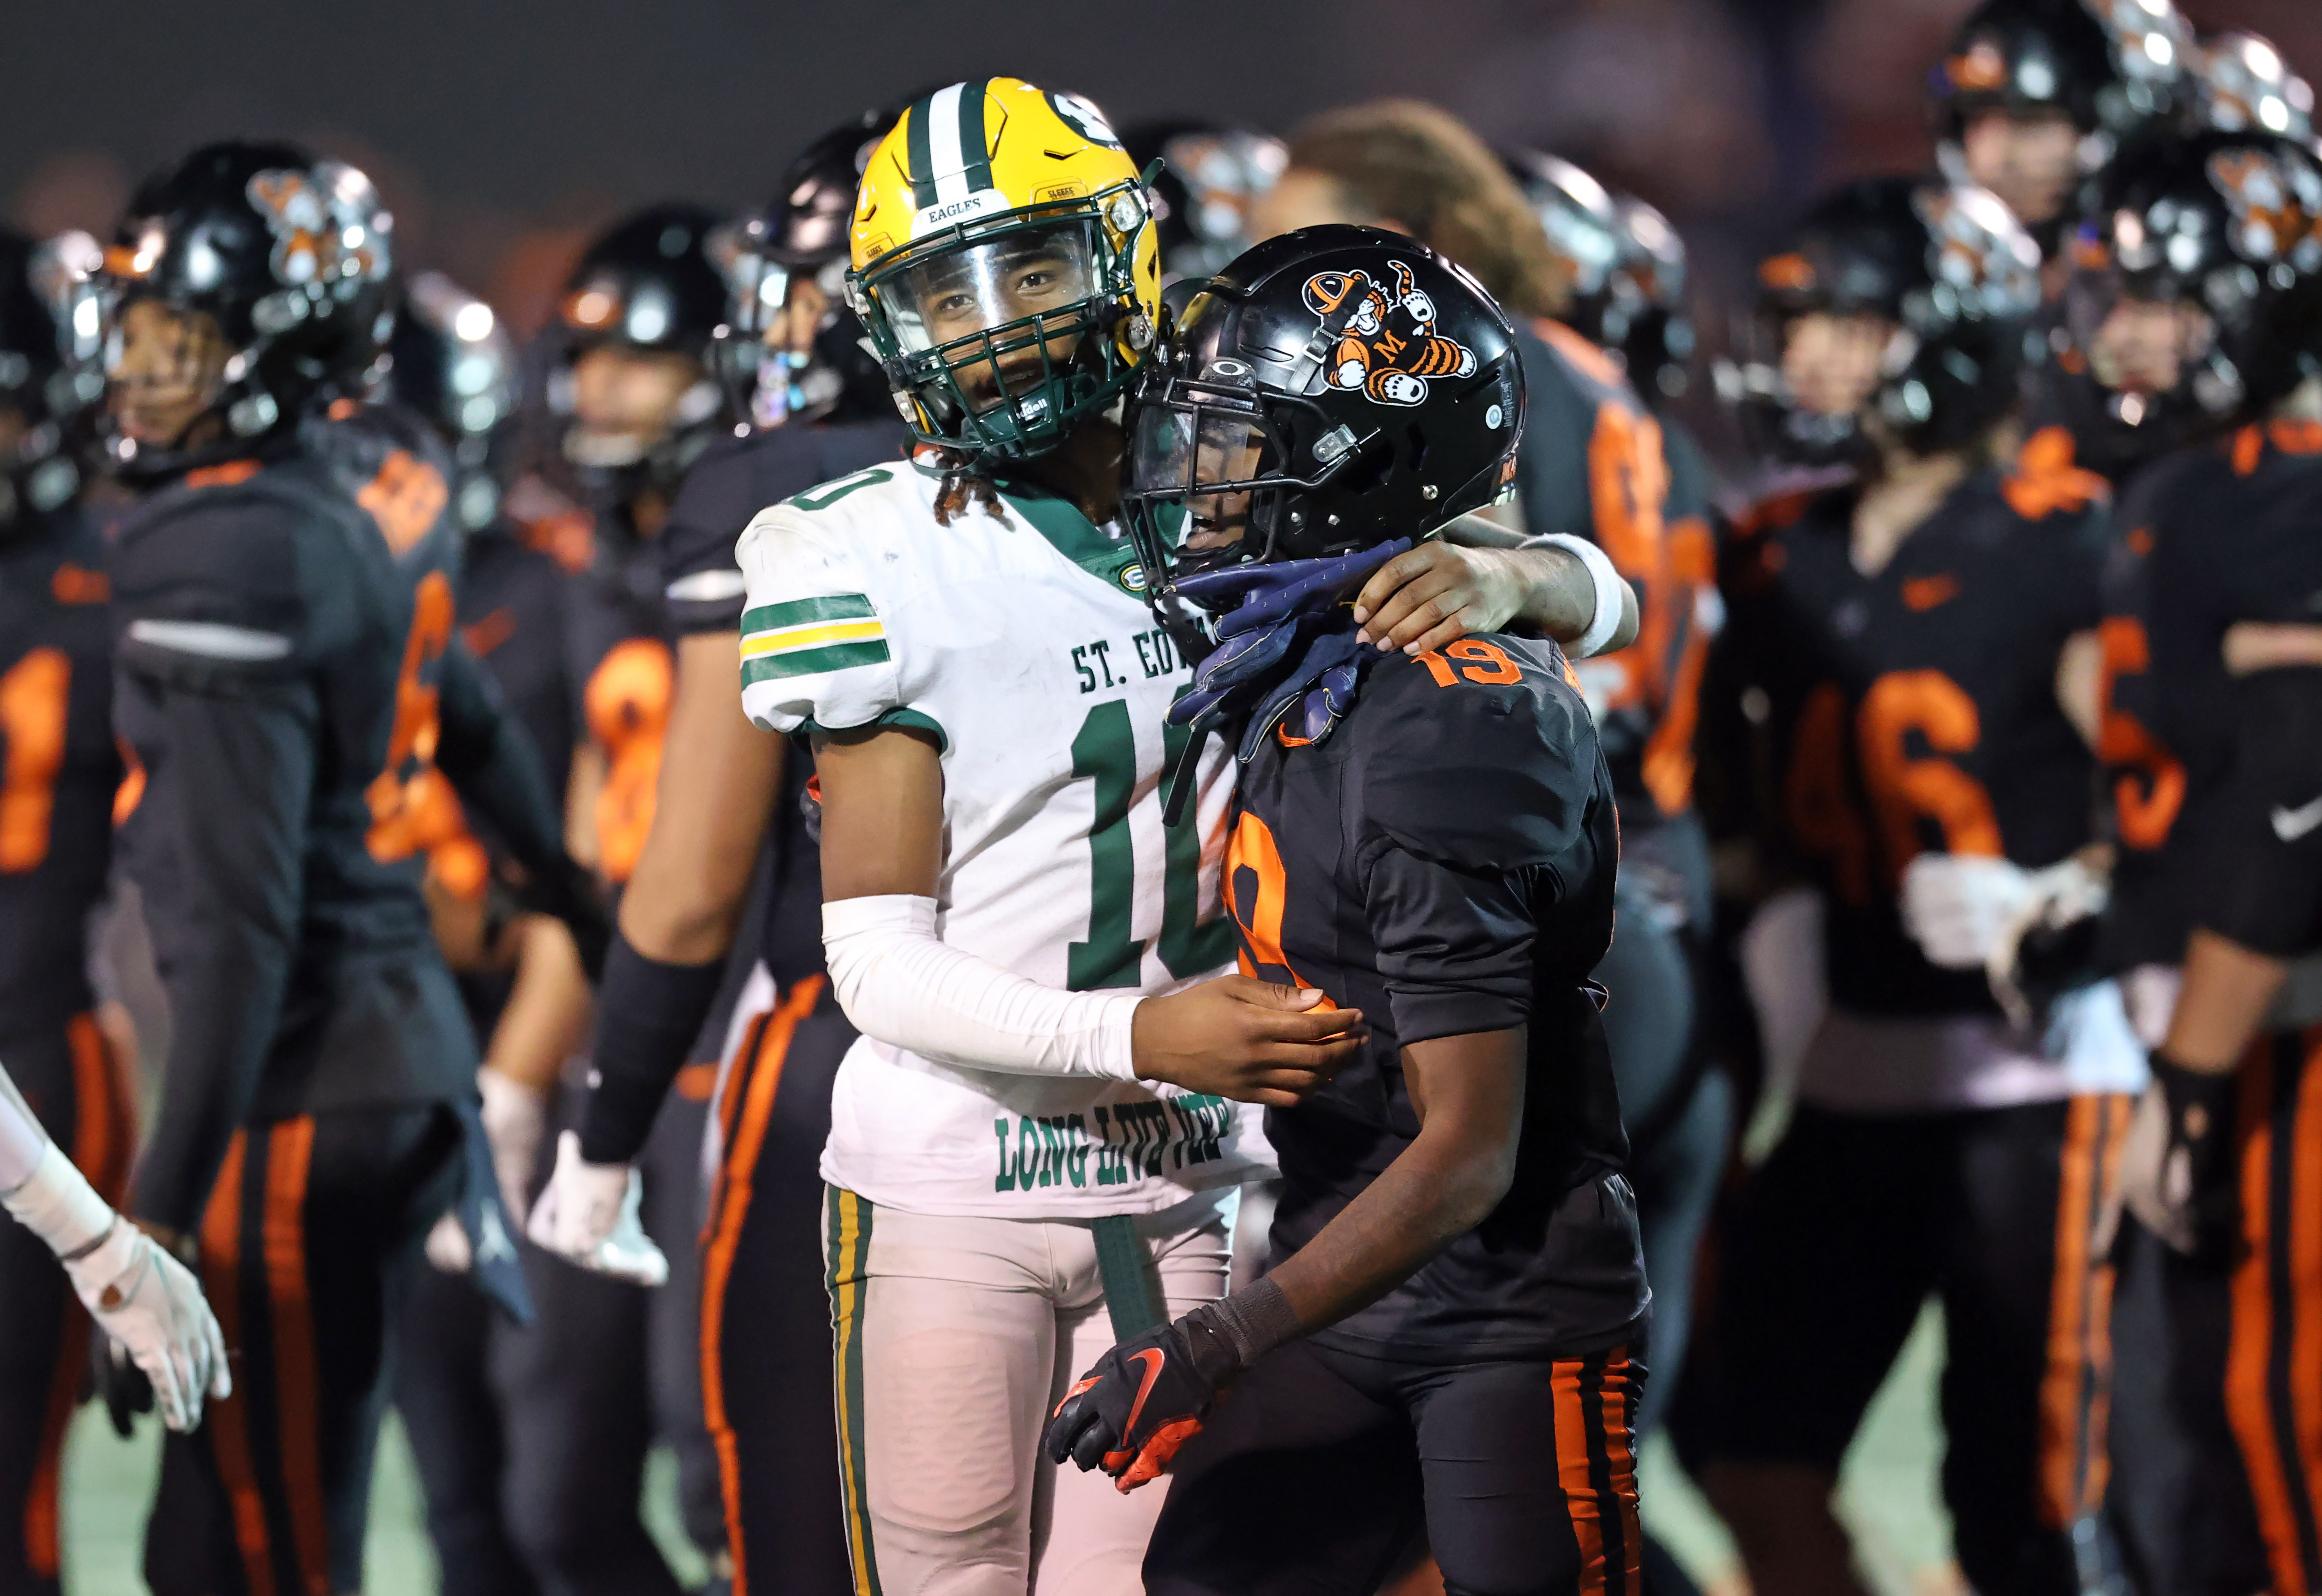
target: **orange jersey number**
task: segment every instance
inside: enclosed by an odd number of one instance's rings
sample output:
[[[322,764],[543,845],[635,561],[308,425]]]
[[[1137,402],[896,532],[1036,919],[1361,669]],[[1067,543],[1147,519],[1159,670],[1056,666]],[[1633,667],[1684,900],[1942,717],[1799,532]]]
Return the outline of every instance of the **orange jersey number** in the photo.
[[[674,660],[669,646],[655,639],[630,638],[610,649],[591,676],[583,697],[589,728],[606,755],[607,772],[594,808],[601,871],[608,881],[626,881],[635,867],[653,822],[657,782],[674,689]]]
[[[1807,849],[1829,859],[1840,898],[1856,907],[1867,906],[1870,897],[1870,844],[1868,828],[1849,791],[1846,758],[1847,706],[1837,686],[1825,682],[1813,689],[1797,716],[1785,793],[1785,807],[1791,831]]]
[[[462,829],[458,801],[433,763],[440,732],[439,693],[429,674],[447,647],[453,619],[453,600],[449,579],[440,571],[425,575],[416,590],[414,616],[396,686],[396,706],[384,766],[365,789],[372,824],[366,840],[371,857],[383,862],[406,859]]]
[[[1889,880],[1898,881],[1906,866],[1922,849],[1919,821],[1932,820],[1943,834],[1943,846],[1952,853],[1997,857],[2002,853],[1999,829],[1986,789],[1943,755],[1972,752],[1979,739],[1979,716],[1973,700],[1942,671],[1923,670],[1891,672],[1874,681],[1859,709],[1859,738],[1863,772],[1885,837]],[[1923,756],[1911,752],[1908,739],[1915,732],[1930,752]]]
[[[64,763],[71,661],[61,650],[45,647],[30,651],[0,679],[0,734],[5,737],[5,780],[0,780],[0,874],[32,871],[44,860],[49,845],[56,782]]]
[[[2115,702],[2115,687],[2120,677],[2144,673],[2150,667],[2149,640],[2141,622],[2133,616],[2112,616],[2100,624],[2101,667],[2099,679],[2100,731],[2096,752],[2099,760],[2115,772],[2111,786],[2121,842],[2139,851],[2156,851],[2166,838],[2187,795],[2187,774],[2181,762],[2134,716]]]
[[[1303,987],[1308,984],[1288,964],[1281,944],[1286,898],[1286,872],[1272,829],[1256,814],[1242,812],[1229,839],[1223,874],[1227,907],[1242,934],[1244,944],[1237,958],[1241,974],[1271,980],[1285,975],[1291,983]],[[1333,1009],[1338,1006],[1326,995],[1317,1008]]]

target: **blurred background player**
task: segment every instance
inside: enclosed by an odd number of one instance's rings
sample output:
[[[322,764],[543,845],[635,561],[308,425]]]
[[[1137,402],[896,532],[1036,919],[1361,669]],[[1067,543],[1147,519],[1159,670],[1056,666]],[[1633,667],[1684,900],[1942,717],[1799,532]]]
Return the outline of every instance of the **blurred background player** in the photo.
[[[122,841],[169,995],[171,1035],[154,1134],[136,1169],[131,1211],[174,1252],[197,1261],[238,1363],[236,1396],[212,1411],[197,1436],[169,1442],[147,1541],[147,1579],[156,1591],[359,1587],[371,1455],[400,1298],[427,1227],[456,1201],[473,1239],[506,1227],[471,1110],[474,1052],[430,931],[417,861],[439,769],[508,837],[545,894],[570,887],[543,775],[452,633],[455,553],[440,470],[322,412],[361,391],[385,333],[391,222],[362,173],[285,144],[208,145],[140,187],[107,253],[109,451],[116,471],[145,494],[114,550],[114,723],[133,764]],[[139,1394],[117,1374],[106,1381],[117,1417]]]
[[[676,683],[651,827],[623,902],[593,1053],[598,1081],[580,1122],[577,1154],[585,1165],[626,1166],[643,1152],[661,1105],[700,1042],[716,1047],[734,1027],[713,1024],[721,994],[755,973],[748,1018],[721,1077],[700,1315],[705,1411],[724,1490],[727,1548],[734,1587],[837,1592],[850,1588],[830,1389],[829,1318],[818,1234],[820,1150],[829,1130],[831,1080],[854,1035],[822,972],[819,868],[806,790],[812,762],[789,742],[753,726],[740,712],[736,668],[745,597],[734,543],[758,511],[880,461],[900,461],[908,439],[860,323],[843,297],[848,230],[862,169],[895,115],[874,111],[819,138],[791,165],[765,211],[720,240],[730,294],[718,354],[744,419],[736,436],[711,442],[684,480],[658,544],[663,597],[677,650]]]
[[[681,480],[721,428],[726,399],[711,361],[713,339],[727,319],[727,288],[710,253],[722,217],[703,206],[671,201],[618,220],[584,249],[561,298],[549,401],[562,427],[559,446],[580,488],[590,533],[586,561],[565,592],[563,619],[568,675],[578,687],[580,714],[566,797],[569,841],[615,902],[634,878],[651,826],[677,678],[662,577],[663,544]],[[676,1582],[639,1515],[645,1456],[655,1439],[669,1441],[679,1457],[681,1512],[687,1535],[713,1557],[723,1548],[724,1522],[716,1464],[703,1420],[698,1337],[703,1135],[715,1072],[711,1065],[685,1075],[651,1131],[640,1218],[668,1266],[671,1289],[650,1293],[526,1249],[527,1276],[543,1306],[538,1327],[510,1341],[493,1375],[507,1407],[509,1518],[544,1591],[675,1591]],[[587,1060],[577,1055],[544,1111],[549,1129],[571,1132],[587,1102]],[[746,876],[746,854],[726,867]]]
[[[1988,188],[2010,207],[2043,252],[2044,288],[2052,296],[2069,265],[2065,233],[2077,216],[2078,190],[2131,133],[2181,108],[2195,50],[2192,32],[2168,0],[2137,0],[2116,5],[2098,0],[1984,0],[1961,24],[1928,80],[1937,122],[1938,163],[1948,178]]]
[[[435,430],[448,456],[447,511],[462,535],[457,628],[552,771],[569,771],[578,711],[562,640],[566,575],[551,556],[526,545],[500,507],[519,390],[516,348],[489,307],[439,274],[421,273],[408,282],[388,348],[385,396]],[[484,1062],[477,1075],[482,1124],[503,1199],[514,1216],[526,1212],[552,1090],[581,1040],[590,1008],[585,975],[569,933],[553,917],[525,913],[507,890],[512,861],[488,825],[480,837],[460,812],[428,844],[426,888],[439,943],[452,966]],[[474,1263],[453,1216],[446,1215],[428,1238],[429,1269],[416,1272],[405,1310],[405,1339],[393,1391],[417,1465],[446,1596],[520,1596],[537,1588],[524,1556],[524,1533],[507,1516],[507,1436],[492,1373],[511,1353],[489,1297],[465,1278]]]
[[[1776,501],[1745,526],[1726,586],[1732,621],[1713,663],[1725,785],[1751,801],[1766,864],[1798,870],[1822,889],[1831,1006],[1803,1061],[1796,1115],[1725,1231],[1711,1346],[1717,1393],[1707,1485],[1760,1588],[1806,1592],[1857,1591],[1846,1533],[1829,1507],[1839,1459],[1930,1292],[1946,1308],[1943,1482],[1962,1571],[1980,1591],[2070,1591],[2095,1574],[2074,1561],[2101,1486],[2102,1285],[2094,1252],[2100,1203],[2139,1072],[2116,992],[2101,986],[2043,1009],[2029,1029],[2003,1018],[1985,970],[2007,930],[2088,885],[2074,853],[2088,844],[2101,479],[2008,461],[2025,340],[2039,306],[2036,251],[2003,206],[1983,190],[1899,178],[1853,184],[1819,203],[1760,269],[1763,363],[1748,382],[1769,436],[1857,461],[1859,484]],[[1763,1373],[1807,1343],[1819,1349],[1807,1395]]]
[[[82,399],[73,392],[32,241],[0,231],[0,748],[5,755],[5,808],[0,808],[0,1055],[42,1130],[107,1201],[121,1201],[135,1141],[133,1058],[120,1058],[98,1019],[90,974],[91,918],[106,889],[114,794],[122,776],[111,725],[112,685],[105,548],[80,512],[81,475],[72,450]],[[58,1489],[64,1434],[87,1373],[87,1318],[45,1246],[30,1232],[12,1225],[0,1237],[0,1591],[54,1593],[59,1573]]]
[[[2119,847],[2100,954],[2127,982],[2158,1078],[2137,1132],[2167,1130],[2188,1161],[2171,1174],[2153,1141],[2131,1162],[2129,1210],[2117,1247],[2113,1521],[2143,1589],[2255,1589],[2311,1581],[2315,1487],[2289,1438],[2307,1433],[2273,1402],[2267,1353],[2312,1323],[2315,1307],[2295,1266],[2291,1186],[2253,1176],[2235,1201],[2235,1170],[2299,1178],[2298,1028],[2317,1012],[2300,982],[2258,1024],[2280,959],[2304,951],[2248,873],[2254,867],[2298,891],[2302,796],[2252,810],[2250,794],[2296,769],[2299,697],[2312,657],[2280,645],[2308,640],[2299,607],[2313,583],[2299,528],[2312,515],[2322,324],[2317,318],[2322,179],[2299,147],[2254,131],[2176,138],[2122,157],[2094,236],[2120,287],[2151,321],[2191,336],[2159,344],[2173,359],[2148,391],[2180,447],[2139,473],[2139,513],[2114,556],[2107,655],[2106,787]],[[2248,1044],[2261,1030],[2281,1031],[2287,1043]]]
[[[1253,129],[1178,119],[1137,124],[1120,132],[1124,149],[1141,173],[1152,170],[1155,160],[1162,163],[1151,184],[1164,286],[1182,278],[1204,278],[1221,269],[1251,242],[1254,203],[1280,178],[1288,160],[1283,141]]]

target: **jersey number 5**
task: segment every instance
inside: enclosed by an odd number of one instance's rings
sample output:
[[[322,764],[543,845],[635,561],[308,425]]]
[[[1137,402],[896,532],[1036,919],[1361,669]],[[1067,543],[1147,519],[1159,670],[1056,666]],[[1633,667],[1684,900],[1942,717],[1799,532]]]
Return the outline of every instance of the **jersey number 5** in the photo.
[[[1134,735],[1128,704],[1119,698],[1092,707],[1072,744],[1074,776],[1093,780],[1095,811],[1089,834],[1092,891],[1088,939],[1068,944],[1067,988],[1075,990],[1138,986],[1144,944],[1130,932],[1138,875],[1129,820],[1138,777]],[[1231,922],[1223,917],[1198,925],[1202,842],[1196,813],[1190,811],[1166,832],[1163,925],[1157,949],[1166,968],[1180,980],[1202,974],[1225,963],[1234,949]],[[1188,730],[1170,725],[1164,734],[1164,770],[1175,765]]]

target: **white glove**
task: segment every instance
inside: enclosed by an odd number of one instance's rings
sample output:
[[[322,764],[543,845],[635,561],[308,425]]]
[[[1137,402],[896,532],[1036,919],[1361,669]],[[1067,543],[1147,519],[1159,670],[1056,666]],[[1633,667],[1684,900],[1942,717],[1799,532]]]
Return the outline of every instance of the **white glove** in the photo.
[[[223,1334],[196,1277],[152,1238],[125,1219],[117,1218],[96,1249],[63,1264],[79,1299],[110,1339],[115,1362],[125,1353],[151,1384],[163,1422],[172,1430],[187,1434],[200,1424],[205,1396],[223,1401],[233,1391]]]
[[[640,1217],[642,1181],[637,1171],[626,1164],[592,1164],[581,1159],[578,1132],[567,1129],[559,1135],[557,1161],[550,1181],[530,1216],[526,1233],[535,1244],[584,1268],[651,1289],[665,1284],[669,1271],[665,1256],[642,1227]]]
[[[1933,965],[1953,970],[1982,969],[2004,934],[2034,893],[2032,873],[2001,858],[1923,852],[1910,862],[1904,873],[1900,907],[1904,926]]]
[[[221,1330],[195,1277],[151,1238],[114,1212],[59,1148],[50,1143],[28,1178],[0,1199],[0,1205],[57,1253],[80,1300],[113,1341],[116,1359],[125,1351],[154,1388],[165,1422],[182,1433],[198,1425],[205,1394],[223,1400],[233,1389]]]

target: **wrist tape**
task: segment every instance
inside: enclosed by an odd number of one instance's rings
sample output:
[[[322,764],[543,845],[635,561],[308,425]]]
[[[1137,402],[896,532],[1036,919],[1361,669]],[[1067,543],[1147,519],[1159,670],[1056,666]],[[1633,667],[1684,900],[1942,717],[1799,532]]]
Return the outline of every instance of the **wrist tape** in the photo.
[[[1590,622],[1582,636],[1566,647],[1566,653],[1574,660],[1590,657],[1600,652],[1619,630],[1623,610],[1623,597],[1626,585],[1601,547],[1584,538],[1567,534],[1549,534],[1527,539],[1522,548],[1559,548],[1580,561],[1589,572],[1595,588],[1595,606]]]

